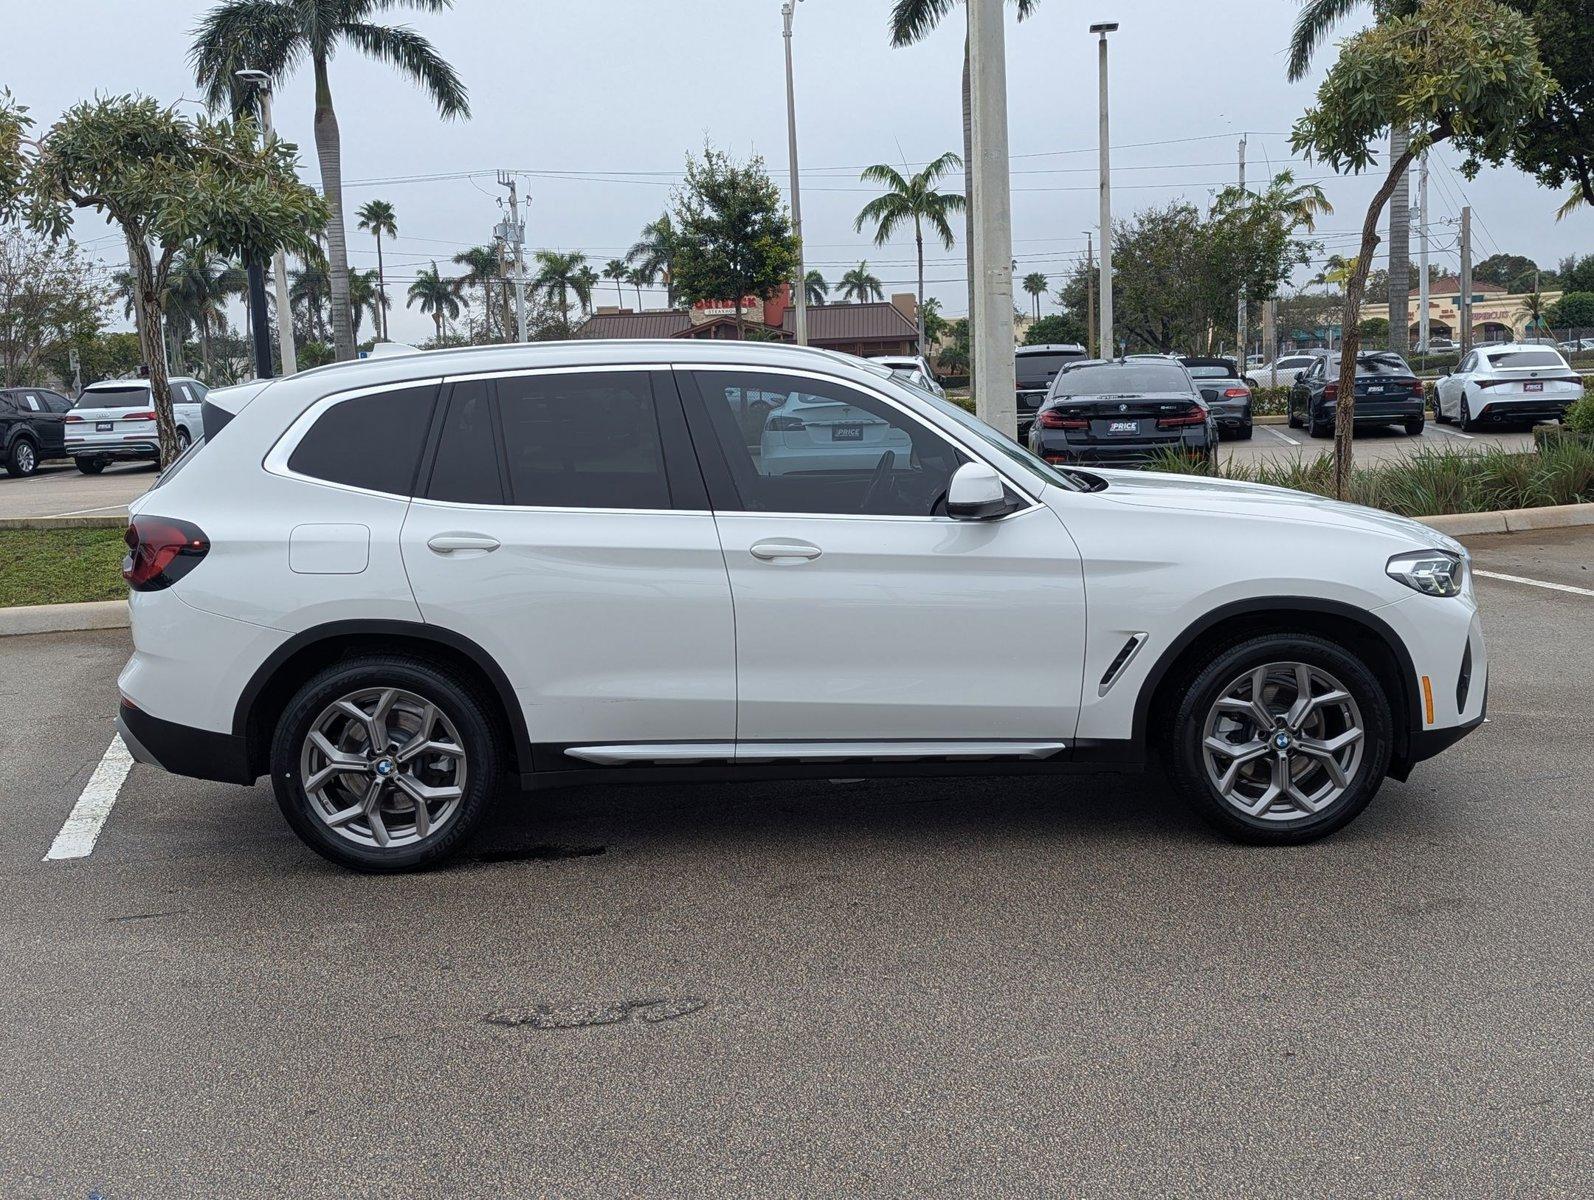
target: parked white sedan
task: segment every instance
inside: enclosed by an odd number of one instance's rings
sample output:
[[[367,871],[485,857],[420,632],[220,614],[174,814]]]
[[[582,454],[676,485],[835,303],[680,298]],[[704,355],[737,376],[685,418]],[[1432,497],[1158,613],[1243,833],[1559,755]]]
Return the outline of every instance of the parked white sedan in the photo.
[[[1436,386],[1434,402],[1435,418],[1441,423],[1457,422],[1468,431],[1485,423],[1532,422],[1562,418],[1567,408],[1584,396],[1582,380],[1555,347],[1541,344],[1510,343],[1474,349],[1462,360],[1455,371],[1442,377]]]

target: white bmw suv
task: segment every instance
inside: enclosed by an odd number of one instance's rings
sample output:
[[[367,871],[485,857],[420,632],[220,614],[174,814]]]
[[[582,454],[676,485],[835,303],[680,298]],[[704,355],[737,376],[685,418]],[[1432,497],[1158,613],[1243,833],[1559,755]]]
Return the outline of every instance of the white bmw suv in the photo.
[[[404,870],[443,860],[473,831],[501,790],[590,782],[1135,770],[1157,760],[1200,814],[1238,838],[1271,843],[1303,842],[1345,825],[1382,783],[1450,745],[1484,719],[1488,668],[1464,549],[1412,521],[1289,491],[1193,477],[1051,467],[954,406],[851,356],[757,343],[596,341],[437,352],[364,361],[210,393],[200,443],[133,507],[126,564],[135,651],[121,676],[120,729],[135,758],[184,775],[248,784],[268,773],[286,820],[321,855],[359,870]],[[742,403],[749,394],[789,398],[756,411],[787,435],[806,412],[844,454],[776,455]]]

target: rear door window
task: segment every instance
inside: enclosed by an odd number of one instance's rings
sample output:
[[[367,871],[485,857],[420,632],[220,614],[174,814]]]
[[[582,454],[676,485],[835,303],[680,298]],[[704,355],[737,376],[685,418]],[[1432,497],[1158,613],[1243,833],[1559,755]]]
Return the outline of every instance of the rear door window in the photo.
[[[504,503],[497,442],[492,420],[489,385],[484,379],[457,383],[452,387],[427,490],[430,499],[446,502],[495,505]]]
[[[328,482],[401,496],[411,495],[437,392],[436,385],[429,384],[358,396],[332,405],[321,414],[289,455],[287,466],[292,472]]]

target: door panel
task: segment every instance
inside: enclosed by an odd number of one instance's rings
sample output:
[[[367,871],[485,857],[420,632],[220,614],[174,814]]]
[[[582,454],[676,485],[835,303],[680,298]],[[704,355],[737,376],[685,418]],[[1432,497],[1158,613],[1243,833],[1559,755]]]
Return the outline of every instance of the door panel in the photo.
[[[64,416],[53,409],[42,392],[22,393],[27,397],[23,406],[35,409],[31,414],[32,427],[39,437],[42,457],[59,458],[65,455],[64,434]]]

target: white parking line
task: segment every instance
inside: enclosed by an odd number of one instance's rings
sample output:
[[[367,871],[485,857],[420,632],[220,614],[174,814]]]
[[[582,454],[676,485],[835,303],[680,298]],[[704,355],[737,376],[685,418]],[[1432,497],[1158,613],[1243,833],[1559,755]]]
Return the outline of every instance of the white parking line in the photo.
[[[1437,433],[1466,440],[1475,440],[1475,435],[1465,433],[1440,425],[1435,424],[1431,426]]]
[[[1474,568],[1473,574],[1481,577],[1586,596],[1594,597],[1594,589],[1584,588],[1552,582],[1532,579]]]
[[[87,783],[45,857],[45,861],[82,858],[90,854],[134,760],[118,733],[113,738]]]
[[[1300,441],[1280,432],[1275,428],[1271,426],[1261,426],[1265,431],[1288,445],[1297,446],[1301,445]]]
[[[84,515],[100,513],[121,511],[127,508],[127,504],[111,505],[47,515],[45,519],[51,519],[76,515]]]

